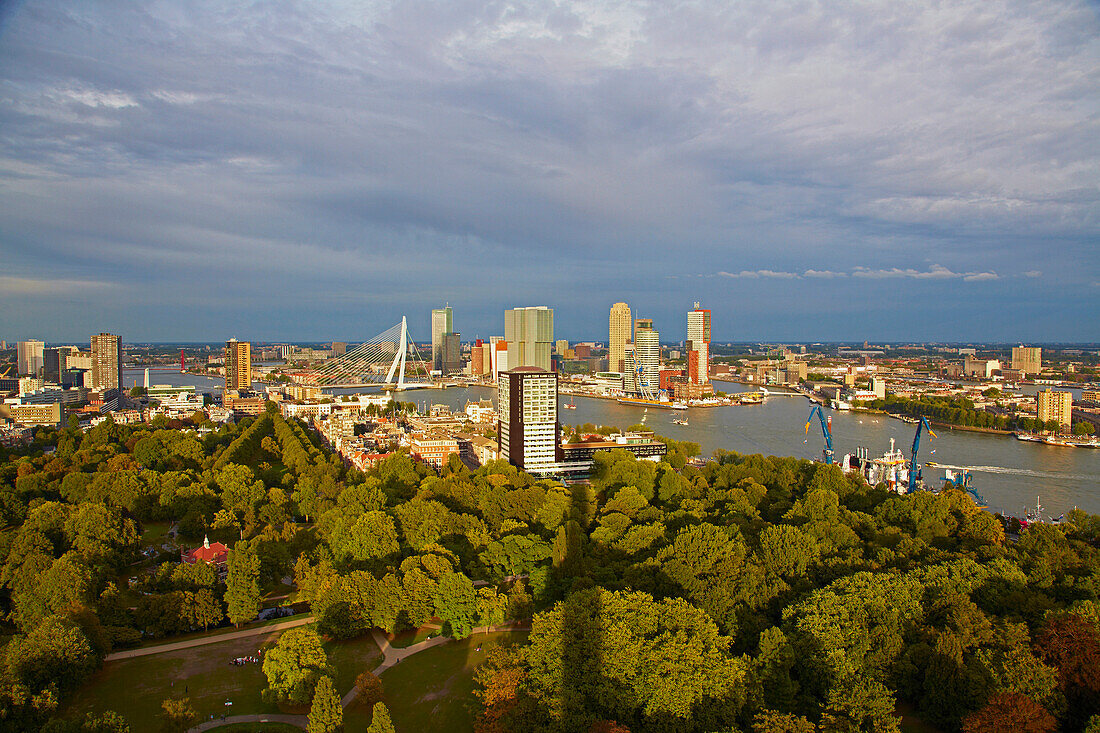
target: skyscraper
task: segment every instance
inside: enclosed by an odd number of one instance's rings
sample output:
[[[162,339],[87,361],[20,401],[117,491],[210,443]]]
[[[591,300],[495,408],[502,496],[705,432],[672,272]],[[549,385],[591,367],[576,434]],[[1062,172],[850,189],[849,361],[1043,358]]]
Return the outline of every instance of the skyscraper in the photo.
[[[452,310],[449,305],[442,308],[432,310],[431,317],[432,352],[432,370],[443,371],[443,360],[444,336],[453,331]]]
[[[68,356],[73,351],[72,347],[64,347],[49,348],[44,350],[44,356],[43,377],[47,382],[60,383],[63,381],[64,372],[68,367]]]
[[[1072,422],[1072,393],[1067,391],[1058,391],[1051,389],[1047,389],[1038,392],[1036,396],[1037,400],[1037,418],[1041,421],[1047,422],[1056,420],[1063,429],[1069,429]]]
[[[653,329],[651,319],[637,319],[633,345],[626,348],[624,379],[624,391],[655,397],[659,388],[660,376],[660,355],[659,332]]]
[[[688,312],[687,319],[687,340],[686,347],[689,352],[689,363],[695,368],[689,371],[688,378],[691,383],[699,385],[707,384],[709,380],[709,347],[711,340],[711,313],[709,309],[701,309],[700,304],[696,302],[693,310]],[[693,360],[690,356],[692,351],[697,352]]]
[[[1013,369],[1019,370],[1027,374],[1041,374],[1041,347],[1031,347],[1019,346],[1012,348],[1012,357],[1011,364]]]
[[[498,385],[498,452],[500,457],[525,470],[549,469],[561,459],[561,449],[558,441],[557,400],[557,375],[538,368],[524,366],[499,373]]]
[[[113,389],[119,389],[123,386],[122,367],[121,338],[117,335],[106,333],[91,336],[90,346],[92,365],[92,389],[101,392]]]
[[[631,341],[631,327],[632,323],[630,307],[624,302],[618,302],[611,307],[609,317],[609,338],[608,367],[609,371],[624,372],[625,350],[626,344]]]
[[[242,342],[235,339],[231,339],[226,342],[224,363],[225,367],[225,390],[250,390],[252,380],[251,375],[251,365],[250,342]]]
[[[452,374],[461,371],[462,367],[462,361],[460,345],[460,334],[455,332],[449,332],[443,335],[442,354],[442,372],[445,374]]]
[[[17,342],[17,368],[20,375],[38,377],[43,367],[44,342],[35,340]]]
[[[553,310],[545,306],[509,309],[505,311],[505,329],[504,340],[508,342],[508,365],[510,369],[526,366],[536,367],[547,371],[551,371],[551,353],[553,345]]]

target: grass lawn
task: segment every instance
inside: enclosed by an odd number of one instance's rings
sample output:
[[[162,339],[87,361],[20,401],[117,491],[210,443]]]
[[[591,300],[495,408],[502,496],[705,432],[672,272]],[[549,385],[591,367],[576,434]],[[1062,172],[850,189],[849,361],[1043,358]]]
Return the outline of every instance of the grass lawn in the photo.
[[[280,632],[274,632],[225,642],[107,663],[73,696],[65,710],[66,717],[93,711],[113,710],[126,717],[133,730],[151,730],[159,727],[161,704],[164,699],[175,696],[187,696],[202,720],[227,712],[232,715],[279,713],[277,706],[265,704],[259,696],[266,683],[261,664],[234,666],[229,663],[233,658],[255,654],[257,650],[273,644]],[[224,705],[227,700],[232,701],[232,707]]]
[[[171,525],[169,522],[148,522],[143,525],[144,529],[140,541],[143,546],[155,546],[159,547],[167,539],[167,533]]]
[[[485,658],[484,644],[489,641],[509,639],[518,642],[525,641],[528,631],[479,634],[459,642],[453,642],[423,651],[385,671],[381,676],[385,691],[384,700],[398,731],[436,730],[451,731],[471,731],[474,723],[473,671]],[[369,718],[369,712],[352,708],[346,711],[345,724],[348,730],[361,730]]]
[[[330,662],[336,669],[335,687],[341,697],[353,687],[356,677],[362,672],[373,669],[381,663],[383,656],[370,634],[355,639],[325,642],[324,646]]]
[[[258,649],[273,646],[281,631],[142,657],[109,662],[74,695],[64,711],[66,718],[92,711],[113,710],[125,716],[134,731],[158,728],[162,700],[174,696],[187,696],[201,719],[206,720],[212,715],[278,714],[280,709],[261,700],[261,691],[268,685],[260,663],[235,666],[228,663],[236,657],[254,655]],[[372,638],[366,635],[357,639],[325,643],[325,648],[336,671],[336,690],[341,696],[351,689],[358,674],[381,663],[382,655]],[[284,730],[270,723],[261,728],[243,728],[239,730]],[[232,706],[224,706],[227,700],[232,701]]]
[[[142,642],[138,648],[152,647],[200,638],[214,637],[235,632],[264,627],[308,617],[309,613],[302,613],[282,618],[255,622],[244,625],[239,629],[230,624],[226,626],[213,629],[207,632],[198,631],[186,634],[173,635],[155,639],[148,639]],[[252,638],[257,639],[262,637],[257,636]]]
[[[422,627],[414,630],[405,630],[398,633],[389,639],[391,644],[395,648],[404,648],[415,644],[425,640],[431,636],[436,636],[441,634],[441,630],[437,628],[426,627]]]

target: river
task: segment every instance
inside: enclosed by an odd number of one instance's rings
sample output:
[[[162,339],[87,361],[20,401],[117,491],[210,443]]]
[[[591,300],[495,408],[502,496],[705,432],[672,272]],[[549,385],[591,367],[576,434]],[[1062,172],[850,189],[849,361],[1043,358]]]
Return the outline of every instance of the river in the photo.
[[[1100,515],[1100,449],[1063,448],[1016,440],[1009,436],[983,434],[945,428],[935,428],[937,437],[922,436],[919,460],[974,468],[972,485],[992,510],[1019,515],[1039,497],[1048,515],[1056,516],[1075,507]],[[647,425],[661,435],[699,443],[705,456],[720,448],[746,453],[814,458],[821,456],[822,443],[819,424],[814,422],[808,436],[803,432],[810,405],[804,397],[771,396],[761,405],[645,411]],[[834,449],[838,458],[862,445],[875,457],[888,449],[892,437],[908,457],[916,427],[886,416],[826,410],[833,418]],[[576,397],[576,410],[559,409],[560,422],[576,425],[588,423],[626,427],[642,421],[643,408],[622,405],[610,400]],[[488,387],[412,390],[399,397],[425,407],[437,403],[461,410],[467,400],[495,397],[495,389]],[[224,380],[173,371],[152,371],[151,384],[193,385],[201,392],[219,392]],[[740,384],[715,381],[715,388],[731,394],[746,389]],[[125,370],[126,384],[143,380],[143,370]],[[927,467],[924,475],[929,484],[943,474]],[[687,416],[688,426],[672,424],[672,418]]]

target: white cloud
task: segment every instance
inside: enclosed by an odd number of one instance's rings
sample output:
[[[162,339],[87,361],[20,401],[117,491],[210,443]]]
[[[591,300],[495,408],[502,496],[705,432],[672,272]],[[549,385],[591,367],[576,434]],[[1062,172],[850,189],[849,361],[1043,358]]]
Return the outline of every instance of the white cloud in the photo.
[[[804,272],[802,276],[806,278],[815,278],[828,279],[842,277],[846,277],[848,273],[828,270],[819,270],[809,269]]]
[[[1042,276],[1042,271],[1038,270],[1031,270],[1023,273],[1024,277],[1031,278],[1037,278]]]
[[[977,282],[995,280],[999,279],[999,277],[996,273],[990,272],[983,272],[979,273],[966,274],[962,279],[967,282]]]

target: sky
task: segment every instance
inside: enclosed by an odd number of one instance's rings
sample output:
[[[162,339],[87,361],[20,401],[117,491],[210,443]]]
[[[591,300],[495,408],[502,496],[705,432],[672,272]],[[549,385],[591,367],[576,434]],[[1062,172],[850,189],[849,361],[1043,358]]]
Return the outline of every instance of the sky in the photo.
[[[1100,4],[1093,2],[631,2],[370,1],[158,2],[0,2],[0,338],[84,342],[97,331],[120,333],[126,341],[367,340],[407,316],[412,337],[430,339],[429,310],[449,302],[463,339],[501,334],[508,306],[551,305],[557,338],[607,340],[608,307],[623,300],[673,342],[686,336],[686,313],[697,300],[712,311],[715,340],[1100,342]]]

